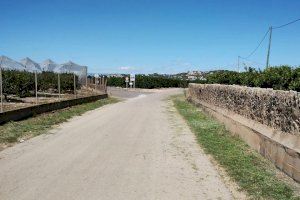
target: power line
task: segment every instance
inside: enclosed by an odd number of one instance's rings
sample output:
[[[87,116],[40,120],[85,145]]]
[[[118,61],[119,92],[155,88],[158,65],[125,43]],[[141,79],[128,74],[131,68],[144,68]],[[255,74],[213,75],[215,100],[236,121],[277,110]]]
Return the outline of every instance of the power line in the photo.
[[[268,50],[267,57],[266,68],[270,67],[269,66],[269,60],[271,48],[272,32],[273,29],[277,29],[282,28],[289,25],[294,23],[300,20],[300,18],[297,19],[282,25],[276,27],[272,27],[272,25],[269,30],[270,30],[269,41]]]
[[[267,60],[266,67],[270,66],[269,65],[270,50],[271,46],[272,34],[272,30],[275,29],[279,29],[292,24],[297,22],[300,21],[300,18],[296,19],[285,24],[278,26],[273,26],[273,27],[271,26],[265,34],[263,38],[259,43],[257,47],[246,57],[244,57],[238,56],[238,66],[239,64],[239,60],[240,58],[245,59],[247,59],[253,55],[261,45],[262,43],[265,39],[268,34],[269,33],[270,33],[269,36],[269,43],[268,47]]]
[[[253,55],[261,45],[262,43],[265,39],[270,30],[269,28],[266,33],[264,35],[262,39],[257,46],[248,56],[244,57],[239,56],[241,57],[239,58],[247,59]]]
[[[240,58],[249,62],[252,63],[259,65],[265,65],[261,63],[256,61],[245,58],[241,57]]]
[[[282,28],[289,25],[294,23],[298,21],[300,21],[300,17],[299,19],[297,19],[282,25],[273,27],[273,29],[277,29]]]
[[[247,66],[249,64],[253,66],[253,64],[255,68],[256,68],[263,65],[262,63],[258,62],[245,58],[238,56],[238,60],[237,65],[238,68],[237,69],[238,72],[240,72],[240,68],[242,66],[240,66],[241,64],[245,66]],[[248,61],[248,63],[244,62],[241,62],[240,59],[242,59],[246,61]]]

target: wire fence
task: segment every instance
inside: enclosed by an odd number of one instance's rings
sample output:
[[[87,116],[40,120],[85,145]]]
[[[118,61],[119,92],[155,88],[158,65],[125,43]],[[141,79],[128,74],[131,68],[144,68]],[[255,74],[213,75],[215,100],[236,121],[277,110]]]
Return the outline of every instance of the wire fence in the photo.
[[[106,77],[92,78],[76,73],[65,72],[61,73],[51,72],[32,72],[4,69],[0,66],[0,96],[1,100],[0,109],[1,113],[34,105],[42,104],[78,98],[86,97],[106,93],[106,85],[107,81]]]

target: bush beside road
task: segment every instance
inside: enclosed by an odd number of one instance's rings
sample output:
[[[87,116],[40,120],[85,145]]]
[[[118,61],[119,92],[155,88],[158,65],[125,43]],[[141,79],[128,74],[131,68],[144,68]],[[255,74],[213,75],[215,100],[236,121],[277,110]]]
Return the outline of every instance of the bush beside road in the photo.
[[[188,86],[188,81],[184,80],[177,79],[173,78],[170,78],[162,76],[152,76],[140,75],[136,75],[136,88],[152,89],[157,88],[167,88],[178,87],[182,87],[184,88]],[[126,87],[125,80],[125,78],[119,77],[109,77],[108,80],[107,85],[109,86],[122,87]]]
[[[223,70],[212,72],[208,75],[206,83],[214,83],[225,84],[234,85],[232,84],[238,85],[242,85],[251,87],[272,88],[276,90],[292,90],[300,92],[300,67],[295,68],[285,65],[283,66],[276,66],[267,68],[263,70],[257,70],[253,68],[247,68],[245,72],[240,73],[235,71],[229,71]]]
[[[35,74],[31,72],[24,71],[10,70],[2,70],[3,88],[3,93],[6,99],[8,95],[15,95],[20,97],[35,96]],[[55,90],[58,91],[58,74],[53,72],[42,72],[37,74],[38,90],[39,91]],[[61,92],[66,92],[72,93],[74,90],[74,75],[69,73],[60,73],[60,84]],[[78,76],[75,76],[76,78],[75,83],[78,90],[80,86],[78,79]]]
[[[220,84],[237,85],[242,85],[251,87],[272,88],[278,90],[292,90],[300,92],[300,67],[293,67],[286,65],[278,66],[270,67],[266,69],[262,70],[257,70],[250,67],[245,69],[245,71],[241,72],[225,70],[220,70],[207,72],[203,75],[202,79],[190,80],[182,79],[173,77],[169,77],[161,75],[148,75],[148,76],[140,74],[136,76],[136,88],[145,88],[149,89],[158,88],[179,87],[186,88],[189,83],[199,83],[203,84],[207,83],[211,84],[216,83]],[[125,78],[121,77],[108,77],[108,86],[125,87]]]

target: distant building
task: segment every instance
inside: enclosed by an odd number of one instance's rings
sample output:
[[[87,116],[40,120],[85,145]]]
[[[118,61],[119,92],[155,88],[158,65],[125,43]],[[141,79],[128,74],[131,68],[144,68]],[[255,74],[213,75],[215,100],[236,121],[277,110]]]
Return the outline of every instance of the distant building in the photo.
[[[122,74],[108,74],[105,76],[109,77],[113,77],[122,78],[125,76]]]
[[[187,79],[193,81],[197,79],[197,76],[193,75],[189,75],[188,74]]]

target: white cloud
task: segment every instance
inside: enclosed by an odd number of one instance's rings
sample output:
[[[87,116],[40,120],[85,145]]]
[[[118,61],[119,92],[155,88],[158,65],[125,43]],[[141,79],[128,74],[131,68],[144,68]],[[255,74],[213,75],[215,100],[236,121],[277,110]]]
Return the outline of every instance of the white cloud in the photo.
[[[119,67],[118,69],[124,71],[134,70],[135,68],[136,67],[126,66],[121,66],[123,67]]]

